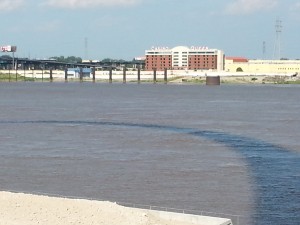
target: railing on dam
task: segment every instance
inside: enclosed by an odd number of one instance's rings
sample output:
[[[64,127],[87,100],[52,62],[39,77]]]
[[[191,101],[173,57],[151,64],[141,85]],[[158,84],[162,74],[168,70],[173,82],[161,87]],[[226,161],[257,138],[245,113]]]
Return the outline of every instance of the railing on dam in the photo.
[[[200,210],[182,209],[166,207],[156,206],[147,205],[141,204],[137,204],[121,202],[116,202],[117,204],[128,207],[135,208],[150,210],[154,210],[161,211],[186,214],[191,214],[195,215],[213,217],[226,218],[231,219],[232,223],[235,225],[240,225],[240,218],[243,216],[239,215],[235,215],[223,213],[213,212],[204,211]]]

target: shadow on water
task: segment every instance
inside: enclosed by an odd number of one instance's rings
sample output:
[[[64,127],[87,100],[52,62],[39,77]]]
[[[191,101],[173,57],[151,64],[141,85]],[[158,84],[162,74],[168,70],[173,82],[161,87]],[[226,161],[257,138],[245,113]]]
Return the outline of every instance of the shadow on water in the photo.
[[[190,134],[205,138],[223,144],[242,155],[247,162],[252,175],[256,182],[255,193],[257,194],[256,205],[256,211],[253,220],[254,224],[295,224],[299,223],[300,217],[299,213],[300,211],[300,156],[299,154],[266,142],[256,139],[221,132],[203,131],[198,131],[192,132]]]
[[[222,132],[218,132],[168,126],[147,124],[119,122],[97,121],[51,121],[2,121],[0,123],[47,124],[64,124],[114,126],[134,127],[161,130],[191,135],[207,139],[214,142],[222,144],[237,152],[243,156],[246,161],[250,171],[256,182],[255,192],[256,194],[256,203],[255,212],[252,218],[253,224],[298,224],[300,220],[300,154],[278,146],[265,142],[261,140]]]

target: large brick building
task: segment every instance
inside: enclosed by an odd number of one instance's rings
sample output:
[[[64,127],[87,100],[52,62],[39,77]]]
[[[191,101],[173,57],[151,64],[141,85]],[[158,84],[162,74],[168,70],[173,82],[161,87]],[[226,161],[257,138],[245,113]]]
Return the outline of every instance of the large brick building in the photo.
[[[180,46],[170,49],[166,47],[158,48],[152,47],[151,50],[146,50],[145,55],[146,53],[145,70],[151,70],[155,69],[160,70],[168,69],[177,70],[185,69],[190,70],[224,70],[224,55],[223,51],[215,49],[210,49],[206,47],[193,47],[189,48],[184,46]]]

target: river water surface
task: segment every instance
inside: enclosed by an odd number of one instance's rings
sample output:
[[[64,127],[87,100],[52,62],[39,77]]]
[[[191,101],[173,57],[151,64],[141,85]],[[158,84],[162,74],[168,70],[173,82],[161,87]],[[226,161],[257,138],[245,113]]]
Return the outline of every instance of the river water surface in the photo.
[[[300,126],[300,86],[268,86],[226,85],[214,87],[193,85],[65,83],[0,83],[0,190],[55,195],[133,203],[191,210],[224,213],[224,217],[231,217],[235,224],[300,224],[300,146],[299,142]],[[240,215],[238,219],[231,215]]]

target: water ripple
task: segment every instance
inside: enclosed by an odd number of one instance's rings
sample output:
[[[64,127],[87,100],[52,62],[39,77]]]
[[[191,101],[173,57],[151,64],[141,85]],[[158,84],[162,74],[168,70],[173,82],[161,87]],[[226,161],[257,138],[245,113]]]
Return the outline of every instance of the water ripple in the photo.
[[[40,121],[0,121],[0,124],[44,124],[67,125],[111,126],[125,126],[125,127],[153,129],[192,135],[198,137],[205,138],[211,141],[222,144],[237,152],[242,155],[247,162],[252,175],[256,182],[255,193],[257,194],[256,199],[255,215],[253,215],[253,223],[258,224],[297,224],[300,220],[300,154],[258,139],[228,133],[193,129],[194,128],[185,128],[170,126],[152,124],[134,123],[107,121],[74,121],[42,120]]]

